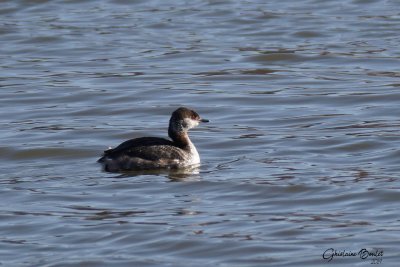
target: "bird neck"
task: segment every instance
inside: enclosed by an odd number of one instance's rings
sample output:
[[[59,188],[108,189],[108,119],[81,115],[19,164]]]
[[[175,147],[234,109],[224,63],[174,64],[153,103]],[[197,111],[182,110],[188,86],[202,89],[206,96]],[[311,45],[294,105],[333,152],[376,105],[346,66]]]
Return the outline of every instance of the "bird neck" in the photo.
[[[188,135],[187,130],[184,130],[182,126],[171,123],[170,123],[169,127],[168,132],[169,137],[172,139],[177,146],[183,149],[189,149],[191,144],[191,142]]]

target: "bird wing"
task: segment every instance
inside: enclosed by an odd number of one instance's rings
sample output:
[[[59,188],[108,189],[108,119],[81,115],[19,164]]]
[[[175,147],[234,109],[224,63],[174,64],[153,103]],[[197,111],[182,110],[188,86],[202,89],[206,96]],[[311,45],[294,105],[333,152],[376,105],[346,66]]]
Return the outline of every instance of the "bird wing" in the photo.
[[[172,141],[166,139],[155,137],[143,137],[141,138],[131,139],[124,142],[115,148],[104,151],[103,157],[99,159],[99,163],[103,161],[105,157],[110,158],[117,158],[123,156],[134,157],[143,159],[151,161],[159,160],[161,158],[167,158],[171,159],[178,158],[182,157],[182,150],[174,145]]]

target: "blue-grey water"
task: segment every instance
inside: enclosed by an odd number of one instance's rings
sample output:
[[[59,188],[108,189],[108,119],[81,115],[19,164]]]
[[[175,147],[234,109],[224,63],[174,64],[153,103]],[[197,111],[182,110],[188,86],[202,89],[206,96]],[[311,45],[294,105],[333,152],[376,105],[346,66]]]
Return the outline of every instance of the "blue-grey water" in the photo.
[[[0,1],[0,266],[168,266],[181,267],[220,266],[371,266],[397,266],[400,259],[400,219],[399,215],[400,187],[400,3],[395,0],[307,0],[293,1],[231,0],[186,1],[136,0],[81,1],[69,0]],[[192,131],[191,136],[203,160],[198,171],[180,173],[158,172],[117,174],[103,172],[96,162],[102,151],[127,139],[148,135],[167,137],[167,125],[171,112],[179,106],[190,106],[210,122]],[[363,259],[361,249],[375,254]],[[335,252],[340,256],[328,257]]]

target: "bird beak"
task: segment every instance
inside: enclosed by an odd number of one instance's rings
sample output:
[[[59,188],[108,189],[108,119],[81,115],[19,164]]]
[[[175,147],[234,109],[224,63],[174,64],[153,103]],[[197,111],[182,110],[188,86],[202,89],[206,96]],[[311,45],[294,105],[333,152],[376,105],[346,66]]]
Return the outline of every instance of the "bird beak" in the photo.
[[[200,119],[199,121],[204,123],[208,123],[210,121],[206,119]]]

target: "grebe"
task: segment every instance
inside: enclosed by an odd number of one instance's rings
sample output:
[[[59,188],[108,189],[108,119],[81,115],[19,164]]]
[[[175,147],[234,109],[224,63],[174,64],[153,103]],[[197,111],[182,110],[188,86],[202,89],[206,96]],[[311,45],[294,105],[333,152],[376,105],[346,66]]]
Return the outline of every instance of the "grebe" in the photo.
[[[188,130],[195,127],[201,122],[210,122],[202,118],[194,111],[184,107],[180,107],[172,113],[169,123],[168,134],[172,141],[163,138],[155,137],[143,137],[125,141],[115,148],[104,151],[103,156],[97,161],[102,164],[105,171],[113,172],[122,171],[167,168],[173,169],[191,166],[200,164],[200,158],[196,148],[188,136]]]

